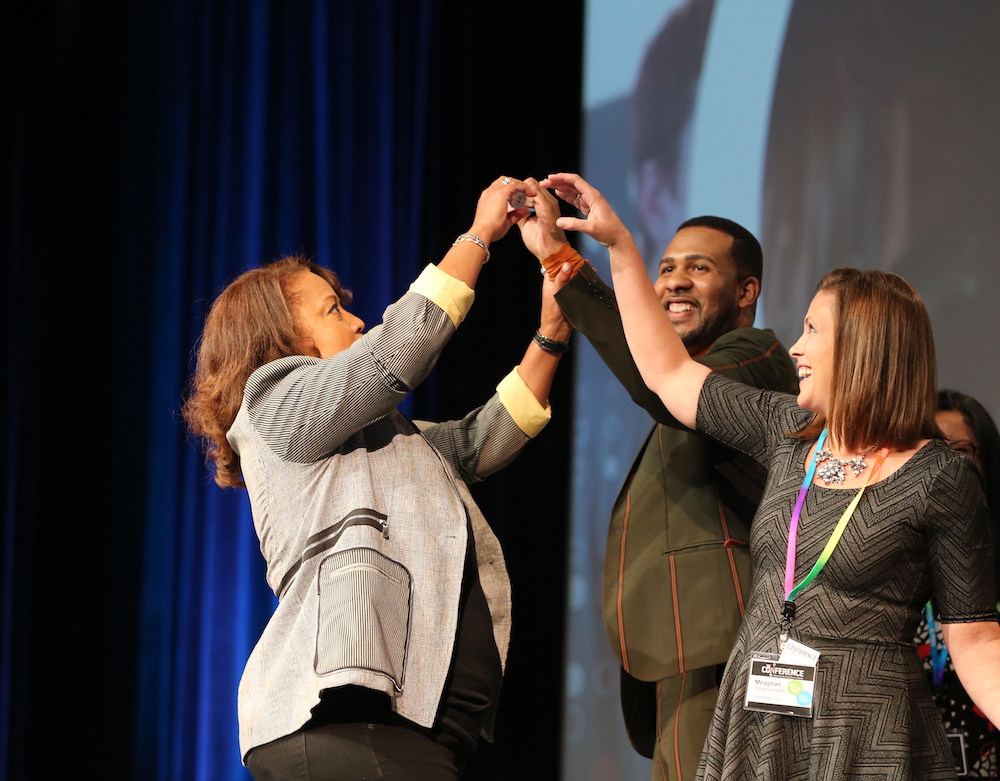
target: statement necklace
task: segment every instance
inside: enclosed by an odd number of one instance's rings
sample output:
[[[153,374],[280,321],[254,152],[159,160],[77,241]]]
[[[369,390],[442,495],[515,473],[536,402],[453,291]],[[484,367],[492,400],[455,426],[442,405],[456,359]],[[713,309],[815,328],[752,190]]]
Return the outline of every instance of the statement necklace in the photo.
[[[841,460],[834,457],[831,451],[824,448],[815,452],[814,461],[819,466],[817,473],[827,486],[833,483],[843,484],[846,474],[846,468],[850,468],[856,477],[862,474],[868,466],[864,457],[878,446],[873,445],[856,458]]]

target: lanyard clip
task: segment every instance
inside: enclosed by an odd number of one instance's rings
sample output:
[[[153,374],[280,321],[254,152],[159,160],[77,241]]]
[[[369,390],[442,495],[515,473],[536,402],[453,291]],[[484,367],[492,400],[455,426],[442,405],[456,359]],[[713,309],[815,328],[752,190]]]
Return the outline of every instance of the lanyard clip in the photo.
[[[796,611],[796,607],[794,602],[786,600],[783,605],[782,616],[789,621],[793,620],[795,616]]]

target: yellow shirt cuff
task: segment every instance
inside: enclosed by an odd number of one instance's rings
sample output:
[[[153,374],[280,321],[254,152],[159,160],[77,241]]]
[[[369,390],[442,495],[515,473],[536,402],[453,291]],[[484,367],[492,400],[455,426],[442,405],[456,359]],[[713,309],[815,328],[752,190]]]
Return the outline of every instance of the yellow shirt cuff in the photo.
[[[451,276],[434,265],[429,263],[408,289],[427,298],[447,313],[456,328],[465,318],[474,300],[474,291],[463,282]]]
[[[522,432],[529,437],[533,438],[545,427],[551,418],[551,405],[542,406],[520,376],[515,368],[496,387],[500,400]]]

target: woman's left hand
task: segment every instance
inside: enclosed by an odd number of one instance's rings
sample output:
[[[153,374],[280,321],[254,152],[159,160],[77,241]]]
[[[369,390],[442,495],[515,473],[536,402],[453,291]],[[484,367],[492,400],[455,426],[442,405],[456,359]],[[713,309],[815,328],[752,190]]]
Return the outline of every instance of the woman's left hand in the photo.
[[[600,192],[577,174],[567,173],[552,174],[539,183],[540,187],[553,189],[558,197],[571,204],[584,215],[584,219],[569,217],[561,217],[556,220],[556,226],[564,230],[578,231],[587,234],[611,250],[620,244],[632,244],[632,237],[628,230]]]
[[[489,244],[503,237],[511,227],[531,211],[526,207],[515,209],[510,206],[509,201],[516,192],[522,192],[528,198],[533,198],[536,194],[535,190],[523,181],[512,177],[502,176],[481,192],[472,226],[468,232],[481,238]]]

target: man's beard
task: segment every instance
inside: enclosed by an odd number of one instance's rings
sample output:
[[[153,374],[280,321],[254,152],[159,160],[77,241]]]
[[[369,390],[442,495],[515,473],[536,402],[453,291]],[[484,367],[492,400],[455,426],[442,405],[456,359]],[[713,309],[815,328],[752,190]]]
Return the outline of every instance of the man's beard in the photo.
[[[711,346],[719,337],[733,329],[733,324],[737,321],[740,314],[740,308],[737,302],[733,301],[726,306],[719,309],[693,326],[683,334],[679,334],[686,348],[691,352],[700,352]],[[705,311],[700,308],[698,309],[700,315]]]

